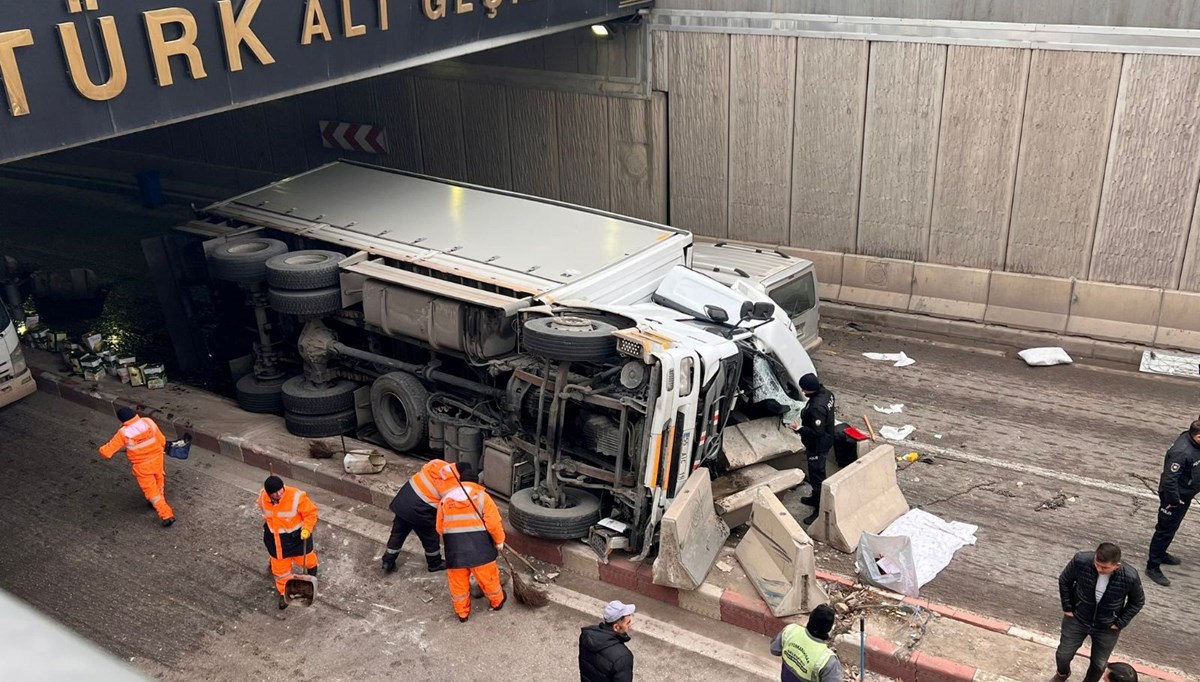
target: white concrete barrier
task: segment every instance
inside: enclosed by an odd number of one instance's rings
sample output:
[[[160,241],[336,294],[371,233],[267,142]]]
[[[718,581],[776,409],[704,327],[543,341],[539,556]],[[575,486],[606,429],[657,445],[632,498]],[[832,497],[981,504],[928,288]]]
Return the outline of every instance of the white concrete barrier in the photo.
[[[686,590],[696,589],[704,580],[716,559],[717,554],[730,534],[729,527],[718,517],[714,507],[713,494],[708,469],[700,468],[693,472],[676,496],[661,521],[658,556],[652,566],[652,580],[654,584]]]
[[[828,601],[828,595],[817,579],[813,542],[775,495],[768,490],[760,488],[757,492],[751,515],[749,531],[736,548],[736,557],[760,595],[777,618],[809,612],[818,605]]]
[[[910,509],[897,483],[895,452],[891,445],[880,445],[863,457],[826,479],[823,485],[820,516],[810,529],[812,537],[846,553],[852,553],[856,550],[862,531],[877,534]]]

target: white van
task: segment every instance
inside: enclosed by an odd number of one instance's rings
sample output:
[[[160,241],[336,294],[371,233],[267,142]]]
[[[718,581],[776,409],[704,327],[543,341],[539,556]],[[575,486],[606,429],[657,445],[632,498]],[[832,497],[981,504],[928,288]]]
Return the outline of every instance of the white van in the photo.
[[[0,407],[6,406],[36,392],[36,383],[32,374],[27,365],[16,329],[6,308],[0,302],[0,355]]]
[[[818,284],[813,263],[806,259],[795,257],[769,248],[723,241],[717,242],[702,241],[697,237],[692,246],[692,268],[727,285],[740,281],[764,293],[787,313],[793,323],[797,337],[810,355],[823,343],[819,329],[819,305]]]

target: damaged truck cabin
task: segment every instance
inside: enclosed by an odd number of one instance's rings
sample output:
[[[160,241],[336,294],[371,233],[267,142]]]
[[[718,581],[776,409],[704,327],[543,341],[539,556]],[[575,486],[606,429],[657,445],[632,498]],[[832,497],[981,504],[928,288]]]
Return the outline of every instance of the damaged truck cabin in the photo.
[[[661,517],[695,469],[706,466],[716,478],[736,467],[723,455],[723,434],[736,422],[778,424],[797,415],[803,399],[796,386],[800,376],[814,369],[788,314],[759,289],[736,281],[726,285],[690,269],[692,235],[685,231],[557,202],[341,161],[214,205],[173,235],[182,262],[204,258],[213,283],[210,307],[243,307],[245,328],[176,327],[195,338],[239,339],[247,372],[236,384],[242,406],[263,412],[282,408],[291,432],[310,438],[348,433],[420,456],[471,462],[482,469],[482,483],[509,500],[510,522],[522,533],[550,539],[586,538],[604,556],[616,548],[645,557],[654,546]],[[743,489],[731,481],[800,483],[800,471],[781,478],[768,474],[725,478],[725,494]]]

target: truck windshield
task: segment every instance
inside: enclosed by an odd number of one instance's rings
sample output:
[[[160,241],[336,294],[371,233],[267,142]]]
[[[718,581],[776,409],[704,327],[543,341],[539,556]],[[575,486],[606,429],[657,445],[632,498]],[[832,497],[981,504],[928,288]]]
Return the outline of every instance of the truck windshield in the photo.
[[[807,272],[792,280],[772,289],[768,294],[771,299],[786,311],[790,318],[796,317],[810,310],[815,306],[817,301],[816,294],[815,281],[811,272]]]

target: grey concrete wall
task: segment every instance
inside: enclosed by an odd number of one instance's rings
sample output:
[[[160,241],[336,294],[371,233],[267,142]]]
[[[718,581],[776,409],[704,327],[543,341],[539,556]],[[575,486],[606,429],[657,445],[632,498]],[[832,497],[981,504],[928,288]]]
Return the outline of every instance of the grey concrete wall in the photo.
[[[744,11],[921,19],[1143,27],[1200,29],[1200,4],[1195,0],[1092,0],[1068,2],[1061,0],[715,0],[657,0],[656,8],[664,10],[701,10]]]

